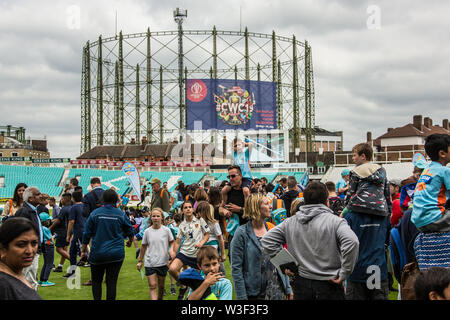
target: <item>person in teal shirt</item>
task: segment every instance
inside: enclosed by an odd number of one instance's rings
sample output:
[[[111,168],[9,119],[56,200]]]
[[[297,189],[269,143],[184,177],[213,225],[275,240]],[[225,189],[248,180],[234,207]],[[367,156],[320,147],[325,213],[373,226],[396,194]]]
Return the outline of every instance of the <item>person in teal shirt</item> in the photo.
[[[197,262],[200,269],[201,270],[189,269],[181,273],[190,272],[196,272],[204,279],[200,285],[196,289],[191,288],[188,295],[188,300],[232,300],[232,283],[219,272],[220,265],[218,252],[213,246],[204,246],[198,250],[197,257]],[[183,278],[180,273],[180,279]]]
[[[445,208],[446,203],[450,198],[450,168],[446,167],[450,160],[450,136],[446,134],[433,134],[426,138],[424,147],[427,154],[432,161],[423,171],[416,185],[413,203],[413,210],[411,216],[411,220],[421,232],[450,232],[450,210]]]

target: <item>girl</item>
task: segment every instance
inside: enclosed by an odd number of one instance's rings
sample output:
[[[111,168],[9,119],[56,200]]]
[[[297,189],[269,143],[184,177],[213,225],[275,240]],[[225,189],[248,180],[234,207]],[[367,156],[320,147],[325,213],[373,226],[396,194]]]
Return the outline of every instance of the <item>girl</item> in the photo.
[[[210,230],[210,234],[209,241],[205,244],[213,247],[218,250],[220,258],[219,261],[221,264],[219,269],[225,276],[225,268],[223,263],[226,259],[226,255],[224,241],[221,230],[220,226],[217,220],[214,219],[214,209],[212,205],[205,201],[199,201],[197,208],[197,213],[198,217],[203,219],[207,223]]]
[[[23,203],[23,194],[27,186],[25,183],[19,183],[15,188],[13,195],[13,198],[8,200],[7,201],[4,206],[4,209],[1,215],[2,219],[7,217],[9,216],[13,216],[16,212],[18,210],[22,207]]]
[[[143,237],[137,269],[141,270],[144,257],[145,255],[145,261],[144,265],[145,269],[145,273],[148,278],[148,281],[150,293],[150,300],[162,300],[163,298],[165,281],[168,269],[169,253],[167,249],[170,245],[172,251],[173,247],[174,239],[170,230],[165,226],[163,224],[164,215],[162,209],[158,208],[154,208],[151,213],[150,217],[151,221],[151,226],[146,229]]]
[[[198,270],[197,260],[196,256],[198,249],[202,247],[208,240],[210,235],[210,231],[208,225],[204,220],[205,219],[195,217],[193,207],[191,201],[186,201],[181,205],[181,210],[184,216],[184,220],[181,222],[175,243],[170,254],[173,260],[169,267],[170,274],[176,279],[178,279],[182,265],[187,265]],[[182,300],[187,289],[188,288],[180,288],[178,300]],[[185,238],[184,239],[180,249],[181,238]]]

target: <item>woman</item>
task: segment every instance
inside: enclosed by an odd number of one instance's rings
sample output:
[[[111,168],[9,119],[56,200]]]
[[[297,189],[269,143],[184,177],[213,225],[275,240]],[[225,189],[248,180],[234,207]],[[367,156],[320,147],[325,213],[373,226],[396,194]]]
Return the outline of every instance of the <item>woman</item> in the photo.
[[[118,194],[113,190],[109,189],[103,193],[102,198],[104,205],[92,212],[86,222],[82,242],[82,258],[87,256],[86,252],[87,246],[92,238],[92,243],[89,256],[89,262],[91,266],[92,291],[94,300],[101,300],[102,294],[102,283],[104,274],[106,273],[107,300],[115,300],[116,296],[116,289],[118,277],[125,255],[124,244],[123,239],[128,236],[127,247],[131,246],[134,235],[134,230],[128,218],[120,209],[116,208],[116,204],[118,201]]]
[[[249,219],[247,223],[241,226],[237,229],[231,242],[231,266],[236,296],[237,300],[284,300],[286,295],[292,301],[293,295],[288,276],[281,274],[277,270],[271,263],[268,255],[262,249],[260,242],[261,238],[268,232],[269,228],[274,226],[269,223],[265,222],[265,218],[270,218],[271,209],[269,199],[261,194],[250,194],[245,202],[243,217]]]
[[[23,203],[23,193],[28,186],[24,183],[18,183],[16,187],[13,194],[13,198],[8,200],[5,204],[4,209],[2,213],[2,219],[8,216],[13,216],[16,212],[18,210],[22,207]]]
[[[38,232],[30,220],[20,217],[14,217],[4,222],[0,227],[0,300],[42,300],[41,298],[22,274],[22,270],[31,265],[38,249]]]

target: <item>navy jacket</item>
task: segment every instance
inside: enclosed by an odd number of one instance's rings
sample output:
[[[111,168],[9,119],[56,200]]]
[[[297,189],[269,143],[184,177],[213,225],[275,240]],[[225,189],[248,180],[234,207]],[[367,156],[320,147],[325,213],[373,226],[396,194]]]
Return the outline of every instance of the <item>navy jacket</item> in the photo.
[[[255,234],[251,222],[249,221],[237,229],[231,242],[231,265],[232,277],[234,284],[237,300],[246,300],[250,296],[258,296],[261,290],[261,269],[262,247]],[[279,273],[286,294],[292,293],[292,289],[290,285],[288,276]],[[267,224],[265,229],[268,229]]]
[[[28,219],[31,221],[38,233],[40,232],[40,227],[41,223],[39,218],[38,217],[36,212],[25,202],[24,202],[22,207],[15,213],[14,217],[23,217]],[[38,252],[40,255],[41,251],[41,245],[42,245],[39,240],[38,248]],[[38,236],[39,238],[39,233]]]
[[[125,256],[124,243],[124,239],[127,237],[132,237],[134,234],[134,230],[129,219],[127,217],[122,211],[111,204],[106,204],[92,212],[86,222],[82,240],[82,244],[88,244],[91,238],[92,240],[92,244],[89,257],[89,262],[92,264],[102,264],[123,261]]]
[[[352,273],[348,279],[349,281],[358,282],[366,282],[367,279],[374,274],[374,271],[368,268],[375,265],[380,267],[380,281],[386,280],[388,276],[387,265],[385,250],[386,239],[389,239],[390,221],[389,216],[379,216],[371,214],[350,211],[344,216],[351,228],[355,233],[359,241],[359,252],[358,259]]]
[[[102,200],[102,196],[104,192],[104,191],[101,187],[97,187],[95,188],[84,196],[82,201],[85,207],[88,209],[89,213],[90,213],[96,209],[97,209],[95,196],[94,195],[93,193],[95,192],[97,196],[100,201]]]
[[[414,243],[416,238],[419,233],[419,231],[416,227],[411,221],[412,208],[409,208],[404,214],[399,223],[397,227],[398,227],[403,246],[405,250],[406,258],[406,263],[416,262],[416,258],[414,250]]]

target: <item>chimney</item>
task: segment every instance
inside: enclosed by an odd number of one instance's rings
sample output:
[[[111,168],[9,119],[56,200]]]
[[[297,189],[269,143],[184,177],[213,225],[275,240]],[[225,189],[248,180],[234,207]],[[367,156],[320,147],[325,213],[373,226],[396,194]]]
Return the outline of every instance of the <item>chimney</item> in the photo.
[[[367,132],[367,142],[371,142],[372,140],[372,133],[371,132]]]
[[[143,136],[141,142],[141,150],[144,150],[145,149],[147,144],[147,140],[146,136]]]
[[[443,128],[447,130],[449,130],[449,124],[448,119],[444,119],[442,123]]]
[[[431,118],[427,117],[425,117],[424,120],[424,126],[429,129],[431,129],[432,125],[432,121]]]
[[[392,131],[394,129],[392,128],[387,128],[387,131],[388,133]]]
[[[414,115],[413,118],[413,126],[420,131],[421,131],[422,119],[422,115]]]
[[[135,144],[136,142],[135,143],[135,138],[131,138],[130,144]]]

